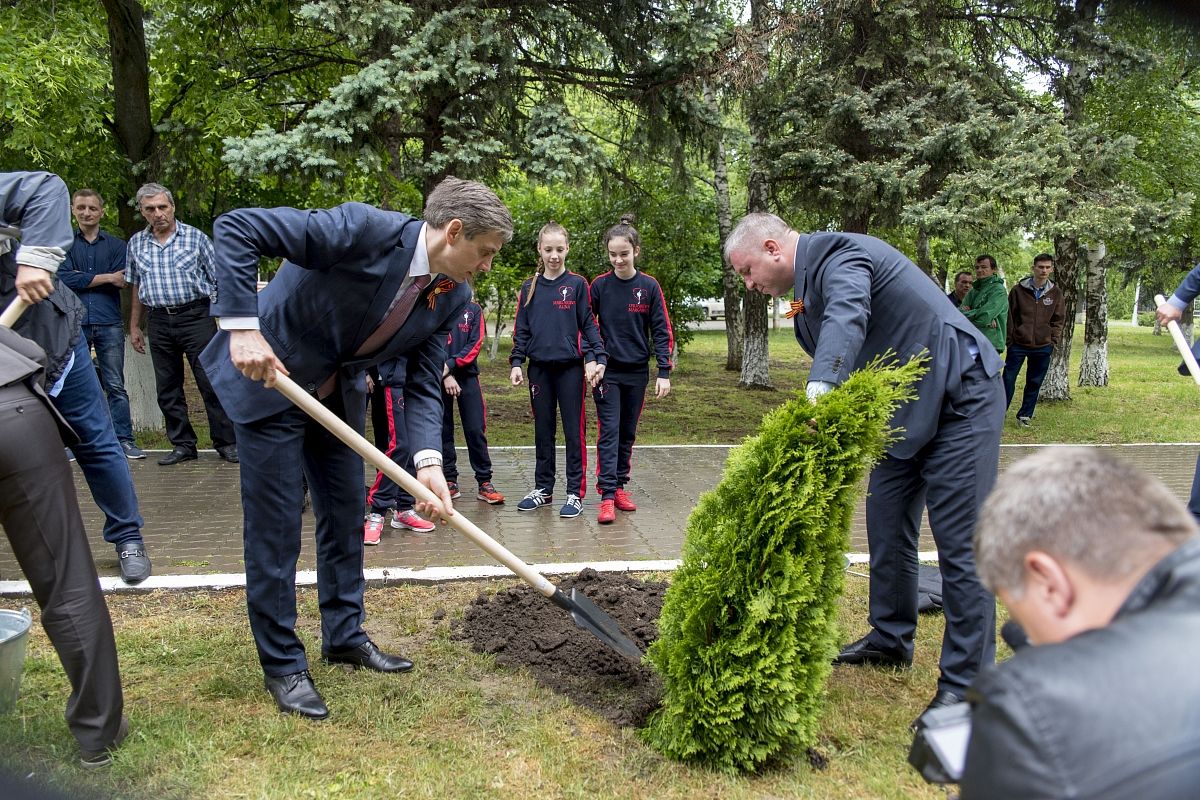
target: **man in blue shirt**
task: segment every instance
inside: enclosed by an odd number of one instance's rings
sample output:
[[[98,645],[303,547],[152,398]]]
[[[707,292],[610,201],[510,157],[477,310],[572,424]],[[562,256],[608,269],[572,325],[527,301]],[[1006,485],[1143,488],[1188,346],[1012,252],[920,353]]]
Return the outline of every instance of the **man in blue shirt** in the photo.
[[[99,230],[105,203],[96,191],[84,188],[76,191],[72,198],[72,213],[78,226],[73,244],[58,272],[60,280],[77,294],[84,306],[86,314],[82,330],[88,344],[95,352],[95,358],[117,437],[127,458],[144,459],[146,454],[136,446],[133,435],[129,403],[124,381],[124,336],[121,307],[121,289],[125,287],[126,245],[123,240]]]

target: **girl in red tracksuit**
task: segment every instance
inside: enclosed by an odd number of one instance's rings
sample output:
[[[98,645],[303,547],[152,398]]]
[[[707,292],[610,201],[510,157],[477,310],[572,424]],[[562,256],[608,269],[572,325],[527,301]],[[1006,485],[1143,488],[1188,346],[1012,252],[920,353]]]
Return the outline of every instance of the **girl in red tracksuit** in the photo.
[[[588,282],[582,276],[566,271],[565,259],[570,247],[566,229],[552,221],[541,228],[538,239],[539,273],[524,283],[520,290],[514,327],[510,378],[514,387],[526,381],[521,368],[528,358],[528,382],[535,425],[535,488],[518,503],[518,511],[533,511],[552,502],[556,471],[555,456],[556,409],[561,414],[566,450],[566,499],[559,512],[562,517],[577,517],[581,512],[585,487],[584,418],[584,382],[594,386],[603,377],[606,355],[591,308]]]
[[[638,270],[635,264],[640,255],[640,236],[627,216],[620,223],[610,228],[603,239],[612,270],[597,277],[592,284],[592,301],[608,356],[606,371],[592,391],[600,430],[597,445],[597,488],[601,495],[598,523],[605,524],[615,521],[615,510],[634,511],[637,506],[624,490],[630,476],[632,451],[644,401],[649,375],[647,362],[653,352],[657,361],[656,398],[664,398],[670,391],[671,355],[673,351],[673,331],[661,289],[654,278]]]

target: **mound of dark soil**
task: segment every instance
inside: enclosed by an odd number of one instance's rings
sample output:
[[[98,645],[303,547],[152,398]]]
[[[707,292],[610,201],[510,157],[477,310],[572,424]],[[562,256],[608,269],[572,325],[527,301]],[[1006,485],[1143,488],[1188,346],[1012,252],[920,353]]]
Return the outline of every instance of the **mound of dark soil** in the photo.
[[[480,594],[455,624],[454,637],[469,642],[474,651],[493,654],[500,665],[527,669],[538,681],[569,698],[573,702],[593,710],[620,726],[641,727],[650,713],[660,705],[662,693],[661,681],[652,669],[610,650],[589,632],[576,626],[569,614],[526,585],[520,585],[490,595]],[[575,587],[618,622],[622,628],[643,650],[658,637],[657,623],[667,585],[663,582],[645,582],[623,574],[601,574],[589,568],[558,583],[567,594]]]

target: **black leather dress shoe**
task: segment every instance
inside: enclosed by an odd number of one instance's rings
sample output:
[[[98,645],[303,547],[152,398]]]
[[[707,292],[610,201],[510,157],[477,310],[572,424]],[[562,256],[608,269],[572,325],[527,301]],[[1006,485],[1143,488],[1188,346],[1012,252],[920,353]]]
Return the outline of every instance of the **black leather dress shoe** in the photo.
[[[939,689],[924,711],[912,722],[910,726],[911,730],[915,731],[920,727],[921,721],[925,714],[936,709],[957,704],[964,701],[964,697],[954,692],[944,689]]]
[[[358,647],[346,650],[331,650],[324,653],[322,658],[329,664],[349,664],[357,668],[360,667],[386,673],[407,672],[413,668],[413,662],[403,657],[384,653],[369,639]]]
[[[198,459],[198,455],[196,450],[181,446],[177,446],[168,454],[157,461],[158,465],[165,466],[174,465],[186,461]]]
[[[147,555],[142,542],[135,542],[118,546],[117,552],[121,577],[124,582],[131,585],[140,583],[150,576],[152,569],[151,562]]]
[[[833,660],[834,665],[867,665],[900,668],[909,668],[912,663],[912,658],[899,651],[883,648],[871,642],[869,635],[845,646]]]
[[[239,458],[236,444],[232,444],[215,448],[217,453],[221,459],[231,463],[239,463]]]
[[[282,676],[265,676],[265,687],[275,700],[280,711],[299,715],[309,719],[322,720],[329,716],[329,709],[316,689],[309,672],[306,670],[301,672]]]

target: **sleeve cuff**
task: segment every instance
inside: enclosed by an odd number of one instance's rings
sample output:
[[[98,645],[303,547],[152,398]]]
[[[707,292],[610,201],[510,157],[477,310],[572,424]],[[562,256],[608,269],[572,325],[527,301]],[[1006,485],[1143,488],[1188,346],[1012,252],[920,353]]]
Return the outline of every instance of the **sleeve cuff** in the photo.
[[[1185,310],[1188,304],[1179,298],[1175,293],[1169,299],[1168,297],[1167,303],[1173,307],[1181,311]]]
[[[220,317],[218,320],[218,325],[221,330],[260,330],[260,322],[258,317]]]
[[[56,273],[61,263],[65,260],[66,251],[59,247],[23,245],[17,248],[16,257],[17,265],[25,265],[39,268],[51,273]]]

